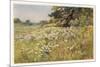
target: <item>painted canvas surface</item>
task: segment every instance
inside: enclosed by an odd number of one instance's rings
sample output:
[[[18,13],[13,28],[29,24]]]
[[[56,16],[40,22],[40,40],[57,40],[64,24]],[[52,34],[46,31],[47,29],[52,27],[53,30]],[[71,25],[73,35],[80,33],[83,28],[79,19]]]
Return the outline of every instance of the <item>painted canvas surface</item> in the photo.
[[[39,5],[33,4],[23,4],[13,3],[13,14],[14,38],[14,42],[13,46],[14,52],[14,56],[13,61],[14,59],[14,64],[28,63],[45,62],[63,61],[82,60],[87,60],[94,59],[93,42],[94,34],[93,36],[94,28],[94,18],[94,9],[91,7],[79,7],[69,6],[65,6],[59,5],[61,6],[51,5],[43,5],[37,4]]]

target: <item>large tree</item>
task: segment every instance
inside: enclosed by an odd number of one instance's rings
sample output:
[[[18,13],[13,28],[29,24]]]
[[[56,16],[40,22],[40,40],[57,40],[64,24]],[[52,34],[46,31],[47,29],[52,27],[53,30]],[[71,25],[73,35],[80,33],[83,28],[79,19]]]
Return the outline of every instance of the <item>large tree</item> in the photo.
[[[93,16],[93,9],[91,8],[87,8],[79,7],[81,8],[75,7],[63,7],[65,6],[62,7],[58,6],[54,6],[52,9],[52,13],[48,15],[51,17],[52,17],[52,18],[57,20],[58,24],[60,24],[60,26],[66,27],[70,27],[71,24],[70,23],[71,20],[75,20],[76,19],[80,20],[83,15],[86,19],[87,18],[91,16]]]

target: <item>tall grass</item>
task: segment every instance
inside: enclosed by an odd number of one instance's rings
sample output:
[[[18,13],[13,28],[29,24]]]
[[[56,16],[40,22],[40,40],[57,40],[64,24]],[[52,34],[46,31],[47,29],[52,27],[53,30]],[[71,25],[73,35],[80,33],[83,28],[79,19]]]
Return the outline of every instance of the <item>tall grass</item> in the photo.
[[[67,28],[61,27],[40,27],[42,28],[38,27],[26,26],[15,24],[15,28],[14,43],[15,41],[14,48],[14,62],[17,63],[29,63],[36,62],[53,61],[73,60],[77,60],[92,59],[93,57],[93,26],[79,27],[71,27]]]

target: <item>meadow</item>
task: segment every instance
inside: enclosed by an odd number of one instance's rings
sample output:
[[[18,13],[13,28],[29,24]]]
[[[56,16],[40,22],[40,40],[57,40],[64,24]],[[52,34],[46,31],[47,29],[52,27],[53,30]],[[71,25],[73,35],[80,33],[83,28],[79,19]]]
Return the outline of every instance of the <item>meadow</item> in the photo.
[[[15,64],[22,63],[27,63],[44,62],[59,61],[63,61],[80,60],[85,60],[94,59],[93,46],[93,42],[94,36],[93,37],[94,28],[93,30],[94,25],[93,20],[94,16],[93,15],[93,8],[80,7],[76,7],[58,6],[41,6],[41,7],[38,5],[17,5],[19,4],[15,5],[15,9],[14,24],[14,62]],[[43,11],[39,11],[42,9],[43,9]],[[17,18],[16,15],[16,14],[18,14]]]
[[[36,25],[25,25],[18,23],[14,23],[14,44],[15,42],[14,47],[14,62],[15,64],[20,63],[29,63],[38,62],[55,61],[62,61],[67,60],[65,61],[74,60],[80,60],[93,59],[93,25],[83,26],[85,27],[79,26],[75,27],[77,26],[64,27],[54,26],[53,23],[49,24],[45,24],[44,26]]]

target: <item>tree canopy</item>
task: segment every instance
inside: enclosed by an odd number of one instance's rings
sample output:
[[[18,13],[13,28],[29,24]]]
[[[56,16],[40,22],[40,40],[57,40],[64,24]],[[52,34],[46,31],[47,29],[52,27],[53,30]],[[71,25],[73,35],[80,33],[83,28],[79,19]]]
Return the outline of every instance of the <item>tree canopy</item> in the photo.
[[[21,23],[21,20],[18,18],[14,18],[14,23]]]
[[[48,15],[52,18],[57,20],[57,22],[60,26],[63,26],[63,27],[70,27],[72,25],[70,23],[71,20],[76,20],[77,19],[79,21],[81,20],[81,22],[79,23],[80,25],[81,23],[84,24],[84,23],[87,23],[88,24],[89,23],[90,25],[92,22],[90,23],[90,21],[88,23],[86,21],[88,21],[90,18],[93,18],[93,9],[92,8],[83,8],[83,7],[64,7],[64,6],[63,7],[60,7],[60,6],[55,6],[52,8],[52,13]],[[85,21],[85,22],[84,22]]]

